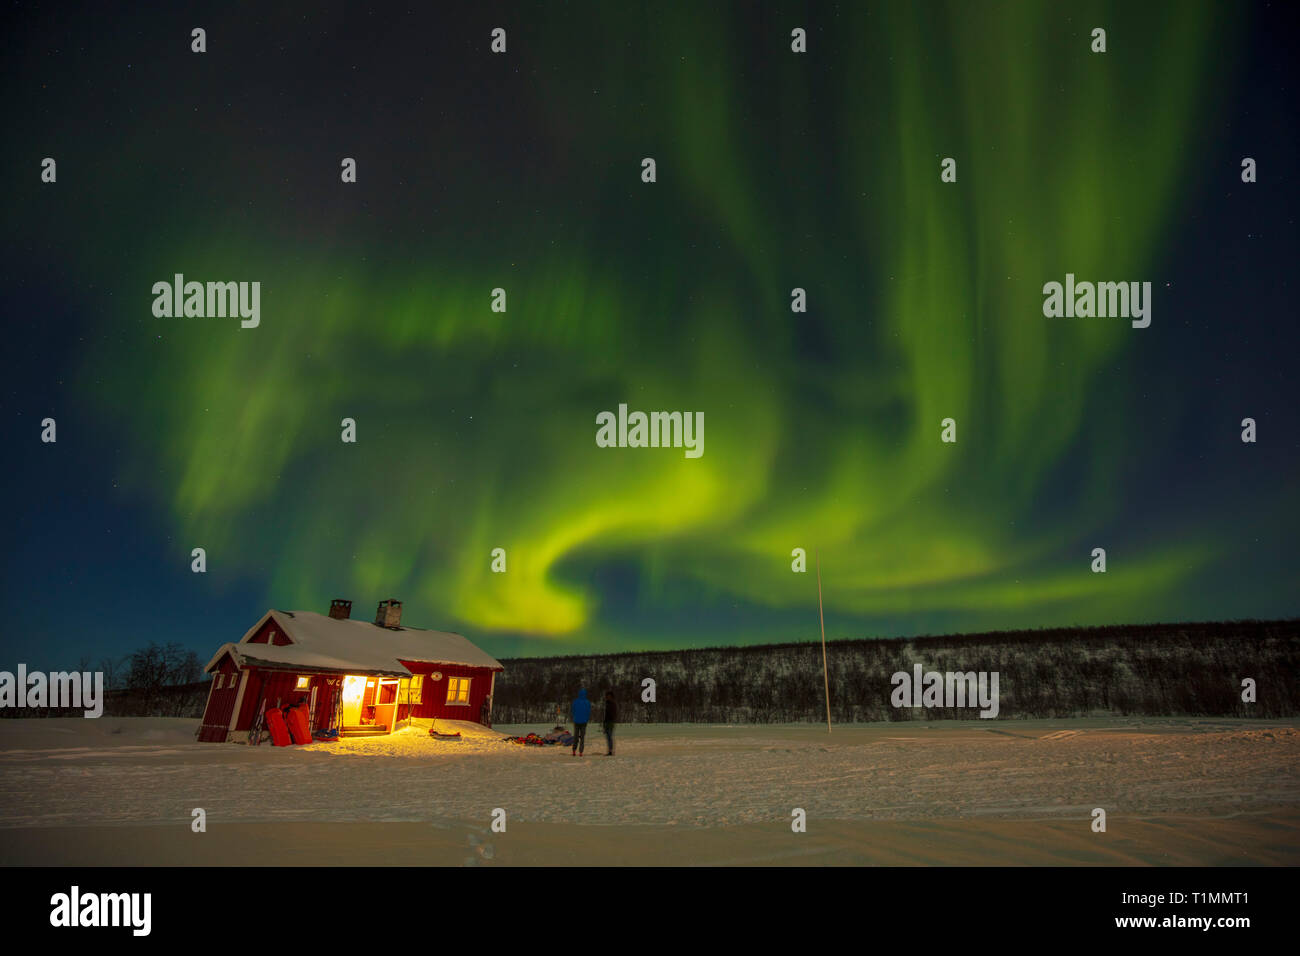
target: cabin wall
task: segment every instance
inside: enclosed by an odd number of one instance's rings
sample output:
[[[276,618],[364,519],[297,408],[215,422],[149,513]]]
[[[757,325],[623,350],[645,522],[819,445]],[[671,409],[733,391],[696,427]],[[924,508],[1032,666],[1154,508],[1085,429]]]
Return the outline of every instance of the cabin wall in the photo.
[[[271,644],[277,646],[284,646],[292,643],[280,628],[274,618],[270,618],[260,627],[256,634],[249,638],[248,643]]]
[[[317,700],[314,718],[311,725],[313,731],[330,727],[334,712],[334,701],[342,692],[342,685],[343,677],[335,675],[314,675],[311,681],[311,687],[316,688]],[[310,688],[307,693],[310,701]]]
[[[228,653],[222,659],[212,676],[214,683],[210,691],[198,736],[199,742],[225,742],[231,716],[238,693],[239,671]],[[221,687],[215,686],[219,677]]]
[[[311,726],[313,731],[330,727],[333,716],[334,700],[341,693],[342,676],[266,670],[255,666],[246,667],[247,681],[237,720],[231,729],[230,721],[238,691],[238,679],[241,672],[227,655],[214,673],[222,673],[222,687],[211,691],[198,738],[202,742],[225,742],[228,733],[247,733],[259,712],[265,707],[285,706],[304,696],[310,701],[313,687],[316,691],[316,707]],[[299,690],[296,686],[298,676],[311,676],[309,688]]]
[[[425,675],[422,700],[410,708],[418,718],[453,719],[481,723],[482,705],[491,688],[493,671],[491,669],[449,664],[433,664],[422,662],[402,661],[403,665],[414,674]],[[448,686],[452,677],[467,677],[471,679],[468,705],[447,704]],[[439,681],[432,681],[430,675],[435,672],[443,676]]]
[[[298,675],[294,672],[272,671],[249,666],[249,678],[235,731],[246,731],[250,729],[257,714],[263,710],[263,704],[267,709],[289,704],[308,691],[294,690]]]

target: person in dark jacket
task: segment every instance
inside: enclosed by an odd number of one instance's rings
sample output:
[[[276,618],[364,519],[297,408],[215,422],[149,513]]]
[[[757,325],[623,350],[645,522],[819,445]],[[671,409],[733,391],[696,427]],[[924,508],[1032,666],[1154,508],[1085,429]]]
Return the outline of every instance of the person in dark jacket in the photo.
[[[585,734],[591,711],[591,704],[587,697],[587,692],[584,688],[579,690],[577,698],[572,702],[572,713],[574,725],[573,755],[582,755],[585,748]]]
[[[603,728],[607,741],[607,756],[614,756],[614,734],[618,716],[617,705],[612,690],[607,690],[605,697],[605,706],[603,724]]]

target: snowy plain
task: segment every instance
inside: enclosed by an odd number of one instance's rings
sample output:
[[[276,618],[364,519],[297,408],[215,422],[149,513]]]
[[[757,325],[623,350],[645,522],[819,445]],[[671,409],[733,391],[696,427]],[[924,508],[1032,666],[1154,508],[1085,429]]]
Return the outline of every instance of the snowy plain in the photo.
[[[376,824],[405,824],[442,833],[429,847],[428,862],[501,862],[512,844],[488,829],[494,809],[505,809],[513,839],[517,862],[573,862],[547,851],[548,839],[566,847],[625,845],[628,862],[772,862],[785,853],[793,808],[807,811],[809,841],[833,862],[966,862],[962,841],[994,840],[996,862],[1039,862],[1044,838],[1061,846],[1054,862],[1197,862],[1189,836],[1200,834],[1206,862],[1300,862],[1300,729],[1295,721],[1136,719],[911,722],[838,726],[828,735],[825,725],[627,725],[619,728],[616,757],[606,757],[598,725],[590,728],[586,757],[573,757],[566,747],[522,747],[500,737],[551,728],[438,724],[462,732],[460,741],[435,740],[420,726],[384,736],[289,748],[195,743],[193,719],[0,720],[0,863],[41,862],[43,846],[64,862],[118,853],[124,837],[104,829],[139,828],[159,850],[136,861],[172,861],[165,834],[189,832],[193,808],[203,808],[209,833],[241,828],[243,862],[279,863],[266,839],[319,830],[329,839],[298,840],[313,863],[352,860],[337,824],[352,824],[360,846]],[[1105,807],[1119,857],[1094,854],[1107,837],[1090,831],[1091,810]],[[907,837],[937,830],[947,833],[926,852],[911,853]],[[311,846],[335,849],[312,856]]]

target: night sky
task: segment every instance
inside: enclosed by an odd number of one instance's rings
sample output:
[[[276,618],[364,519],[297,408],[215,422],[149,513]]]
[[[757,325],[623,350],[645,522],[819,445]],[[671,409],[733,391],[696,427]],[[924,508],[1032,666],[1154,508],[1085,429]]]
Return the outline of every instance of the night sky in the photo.
[[[405,623],[460,631],[497,656],[817,639],[816,548],[831,639],[1063,625],[1281,617],[1300,614],[1295,268],[1298,257],[1293,25],[1288,5],[1170,3],[707,4],[398,5],[127,11],[10,5],[5,15],[3,304],[4,558],[0,666],[63,667],[175,639],[206,657],[272,607],[321,611],[343,596],[368,620],[380,598],[403,599]],[[1119,318],[1045,318],[1042,286],[1066,277],[1153,284],[1150,328]],[[596,447],[597,413],[631,409],[704,412],[706,451]],[[152,286],[178,273],[197,281],[260,281],[262,319],[154,317]],[[791,572],[793,548],[808,549],[808,574]],[[790,51],[792,28],[807,29],[808,53]],[[340,182],[342,158],[357,159],[357,183]],[[207,53],[191,53],[191,28],[207,30]],[[1242,157],[1257,160],[1258,183],[1241,182]],[[942,158],[957,159],[957,182],[940,182]],[[192,548],[206,548],[207,573],[191,573]],[[42,158],[57,160],[57,183],[41,183]],[[957,420],[957,443],[939,441],[943,418]],[[490,572],[494,547],[507,549],[507,573]],[[1258,442],[1241,442],[1242,418],[1257,420]],[[1107,29],[1107,53],[1090,52],[1095,26]],[[489,51],[496,26],[507,29],[507,53]],[[1094,547],[1107,549],[1107,573],[1090,571]],[[40,441],[44,417],[57,420],[57,443]],[[344,417],[356,419],[357,443],[339,440]],[[641,182],[642,158],[656,159],[657,182]],[[793,288],[806,289],[807,313],[791,312]],[[507,290],[507,312],[490,309],[496,287]]]

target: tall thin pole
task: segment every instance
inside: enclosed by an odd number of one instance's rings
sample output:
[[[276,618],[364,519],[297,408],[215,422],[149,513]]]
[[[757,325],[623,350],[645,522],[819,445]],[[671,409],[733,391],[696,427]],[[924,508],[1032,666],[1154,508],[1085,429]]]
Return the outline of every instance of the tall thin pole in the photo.
[[[823,664],[826,699],[828,734],[832,732],[831,727],[831,715],[829,701],[829,686],[826,650],[823,607],[822,602],[822,591],[821,587],[819,551],[815,551],[817,567],[818,595],[819,605],[819,618],[821,626],[821,633],[823,657]]]

